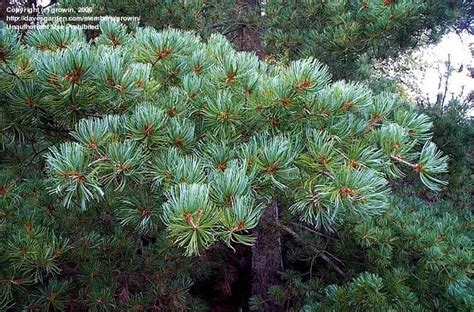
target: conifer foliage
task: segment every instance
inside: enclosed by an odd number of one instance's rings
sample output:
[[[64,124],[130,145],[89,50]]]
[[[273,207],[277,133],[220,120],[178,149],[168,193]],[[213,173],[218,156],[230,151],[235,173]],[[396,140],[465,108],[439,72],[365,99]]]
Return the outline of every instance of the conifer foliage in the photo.
[[[113,15],[139,16],[141,25],[164,29],[169,26],[181,29],[197,31],[204,39],[216,32],[223,34],[240,50],[248,50],[248,43],[241,42],[247,31],[257,32],[262,41],[263,51],[270,60],[278,62],[287,62],[305,57],[316,56],[319,61],[327,65],[332,75],[338,79],[353,79],[364,72],[359,72],[362,63],[378,58],[394,57],[407,50],[415,48],[423,44],[435,42],[471,9],[470,1],[466,0],[336,0],[332,1],[310,0],[268,0],[264,1],[244,0],[222,0],[162,1],[157,6],[155,1],[128,0],[124,1],[112,0],[59,0],[58,4],[66,8],[86,6],[93,7],[93,15]]]
[[[350,220],[338,229],[338,237],[327,251],[329,255],[338,255],[338,261],[345,265],[344,283],[340,283],[341,277],[335,278],[328,272],[316,269],[316,264],[310,268],[310,277],[295,270],[287,270],[284,275],[282,285],[274,286],[270,291],[273,298],[283,306],[289,304],[296,309],[309,312],[330,311],[470,311],[474,308],[473,285],[470,277],[473,264],[473,246],[466,230],[470,221],[467,215],[455,212],[453,205],[445,201],[440,201],[434,205],[428,205],[419,199],[414,198],[402,199],[394,197],[389,206],[381,215],[363,220]],[[308,259],[314,263],[314,257],[307,247],[293,241],[290,248],[297,259]],[[262,301],[258,298],[252,298],[251,302],[256,310],[261,307]],[[308,237],[308,245],[318,244],[314,237]]]
[[[208,263],[199,260],[213,245],[222,244],[233,250],[256,242],[252,234],[263,212],[275,199],[290,204],[281,206],[299,223],[325,233],[337,231],[350,238],[337,244],[338,254],[351,257],[344,244],[350,242],[367,251],[372,272],[356,271],[360,275],[345,286],[330,286],[312,298],[302,297],[307,310],[334,310],[393,308],[398,297],[403,299],[400,308],[439,307],[414,295],[418,288],[426,292],[438,281],[444,287],[435,295],[447,299],[449,308],[460,302],[463,307],[472,307],[466,272],[450,268],[472,265],[468,239],[449,227],[449,215],[426,225],[434,228],[428,248],[414,238],[409,251],[394,242],[394,232],[407,239],[421,231],[413,226],[426,212],[418,212],[410,218],[400,212],[387,214],[391,201],[389,182],[412,171],[427,188],[437,192],[447,184],[439,176],[447,172],[447,159],[431,141],[431,122],[427,115],[416,113],[402,105],[396,95],[385,93],[374,95],[365,84],[331,80],[331,75],[343,78],[367,44],[377,57],[406,37],[393,35],[399,30],[411,34],[438,21],[415,22],[419,15],[428,16],[428,7],[415,1],[360,1],[303,1],[308,15],[290,13],[295,1],[271,1],[264,6],[266,50],[277,55],[317,55],[332,67],[328,67],[311,57],[287,63],[264,63],[254,53],[237,52],[223,35],[210,35],[205,42],[194,33],[169,28],[162,31],[102,21],[99,36],[89,42],[83,32],[74,28],[31,31],[24,36],[6,29],[0,29],[0,130],[2,153],[15,170],[1,170],[0,187],[0,309],[50,310],[79,309],[98,311],[154,309],[159,310],[205,309],[187,293],[194,280],[207,275]],[[184,28],[204,27],[200,16],[218,18],[219,5],[184,0],[176,6],[169,1],[155,14],[168,16],[159,27],[173,23]],[[410,270],[403,264],[408,255],[415,257],[416,273],[424,283],[400,286]],[[313,31],[302,40],[299,31],[285,25],[310,21],[329,26]],[[449,244],[434,245],[435,235],[449,235]],[[392,224],[397,217],[407,219],[408,229]],[[438,279],[428,278],[442,266],[448,267]],[[392,260],[398,267],[383,272]],[[288,37],[278,29],[295,30]],[[373,217],[363,224],[353,221]],[[126,2],[137,9],[136,0]],[[385,295],[386,288],[395,299]],[[278,296],[279,287],[271,289]],[[392,255],[401,250],[401,257]]]
[[[389,96],[373,97],[365,86],[341,81],[331,84],[326,68],[312,58],[293,62],[287,67],[272,67],[260,62],[251,53],[237,53],[222,36],[213,35],[205,45],[193,34],[170,29],[160,32],[147,28],[128,34],[120,24],[102,24],[102,35],[91,45],[84,42],[83,34],[75,31],[56,33],[32,33],[27,38],[28,46],[19,46],[14,33],[6,33],[4,38],[20,51],[12,62],[8,58],[13,53],[7,49],[4,64],[17,73],[22,56],[30,67],[31,79],[11,78],[12,108],[31,109],[31,115],[40,123],[42,114],[62,117],[57,124],[71,127],[77,120],[92,113],[105,116],[84,118],[76,123],[71,134],[74,140],[52,147],[47,156],[47,171],[52,183],[51,191],[63,197],[65,207],[87,209],[89,201],[102,201],[109,197],[120,196],[125,188],[139,187],[153,195],[159,208],[147,211],[129,209],[120,213],[124,224],[129,224],[146,233],[163,222],[171,239],[189,255],[198,253],[215,241],[252,243],[248,233],[257,223],[262,207],[274,194],[284,192],[290,187],[298,193],[298,199],[291,209],[305,221],[318,227],[330,228],[338,217],[346,214],[371,215],[379,212],[386,206],[388,193],[387,178],[400,177],[404,168],[416,171],[427,186],[435,190],[442,183],[435,175],[446,171],[446,159],[428,139],[431,123],[423,116],[398,117],[403,113],[393,108],[396,99]],[[35,57],[29,60],[26,50]]]
[[[402,0],[341,0],[331,1],[309,0],[302,1],[294,0],[268,0],[265,5],[264,34],[265,45],[268,53],[293,59],[311,55],[318,56],[319,60],[330,66],[331,71],[337,78],[345,78],[354,76],[360,66],[360,57],[364,56],[370,59],[391,57],[396,56],[403,51],[420,45],[438,40],[454,22],[462,16],[464,11],[469,10],[470,1],[448,1],[432,0],[424,1]]]

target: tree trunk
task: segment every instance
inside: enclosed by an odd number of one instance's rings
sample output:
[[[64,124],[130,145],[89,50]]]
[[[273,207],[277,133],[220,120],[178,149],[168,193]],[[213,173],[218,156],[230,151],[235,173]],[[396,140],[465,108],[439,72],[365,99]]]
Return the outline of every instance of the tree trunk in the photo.
[[[268,291],[270,287],[279,283],[278,272],[282,270],[282,258],[281,243],[279,231],[274,228],[274,224],[278,223],[278,205],[274,202],[267,206],[255,231],[256,241],[252,249],[252,284],[251,295],[260,297],[265,302],[262,311],[271,312],[282,311],[283,309],[269,298]],[[257,16],[261,16],[260,0],[237,0],[236,13],[238,26],[236,35],[233,42],[237,50],[244,51],[255,52],[260,59],[264,59],[264,51],[262,45],[261,32],[258,25],[252,25],[246,18],[249,12]]]
[[[268,295],[268,291],[270,287],[279,283],[279,278],[277,273],[282,270],[282,260],[281,243],[279,231],[273,226],[278,220],[278,205],[274,202],[267,206],[255,231],[256,241],[252,249],[252,284],[251,295],[260,297],[265,302],[262,311],[271,312],[282,311],[282,308],[270,299]]]
[[[261,0],[238,0],[235,8],[235,12],[237,24],[237,32],[233,41],[234,44],[237,50],[242,51],[255,52],[260,59],[263,59],[264,55],[264,52],[260,35],[261,33],[258,25],[251,25],[247,19],[247,15],[250,11],[256,16],[260,16],[261,12],[260,4]]]

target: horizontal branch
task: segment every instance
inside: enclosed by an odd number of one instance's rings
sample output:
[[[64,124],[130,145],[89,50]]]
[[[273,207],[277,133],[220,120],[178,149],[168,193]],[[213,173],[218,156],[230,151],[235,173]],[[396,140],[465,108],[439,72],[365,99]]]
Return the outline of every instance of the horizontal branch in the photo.
[[[335,263],[326,255],[324,250],[320,250],[312,246],[305,245],[308,247],[314,252],[315,252],[317,256],[324,260],[327,263],[339,274],[344,277],[346,277],[346,275],[339,266]],[[294,231],[290,228],[280,223],[276,225],[281,229],[293,236],[296,239],[301,242],[303,242],[303,240],[300,235],[299,235]]]

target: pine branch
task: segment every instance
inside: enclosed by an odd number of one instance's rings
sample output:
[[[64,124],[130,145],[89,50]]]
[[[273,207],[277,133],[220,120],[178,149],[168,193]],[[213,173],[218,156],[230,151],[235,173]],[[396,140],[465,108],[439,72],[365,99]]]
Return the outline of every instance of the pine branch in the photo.
[[[323,233],[319,232],[304,225],[296,222],[291,222],[291,224],[299,227],[307,231],[316,235],[324,237],[328,239],[329,238],[330,238],[329,236]]]
[[[308,246],[301,236],[295,232],[295,231],[279,222],[276,226],[292,236],[298,241],[302,243],[307,247],[311,249],[315,254],[315,256],[319,257],[325,261],[328,264],[340,275],[346,279],[346,275],[343,270],[326,255],[326,251],[322,250],[320,250],[312,246]],[[339,259],[335,258],[338,262],[342,263]]]
[[[415,164],[413,164],[393,154],[389,157],[392,157],[390,158],[401,163],[414,169],[415,169],[417,165]]]

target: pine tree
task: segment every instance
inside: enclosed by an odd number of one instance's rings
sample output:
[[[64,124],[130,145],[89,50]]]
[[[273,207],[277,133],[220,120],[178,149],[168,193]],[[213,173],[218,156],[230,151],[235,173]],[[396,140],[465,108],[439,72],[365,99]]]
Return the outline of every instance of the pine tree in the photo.
[[[18,158],[20,149],[33,156],[27,167],[38,162],[37,140],[49,150],[45,158],[49,193],[62,201],[58,232],[45,229],[42,217],[26,213],[33,222],[27,222],[24,237],[13,234],[24,210],[17,206],[19,195],[13,186],[18,182],[22,190],[26,172],[18,179],[7,177],[2,183],[3,227],[7,232],[2,262],[2,296],[5,306],[27,304],[47,308],[52,294],[68,293],[67,273],[58,269],[56,263],[69,244],[77,245],[69,256],[80,255],[81,240],[85,243],[83,272],[78,297],[72,299],[91,309],[116,309],[116,294],[125,292],[123,302],[155,307],[172,302],[177,310],[186,299],[152,300],[149,293],[168,295],[174,291],[156,289],[164,280],[149,281],[151,290],[142,291],[109,283],[113,273],[107,269],[109,262],[96,262],[91,248],[99,248],[107,259],[122,258],[133,253],[134,245],[151,239],[160,241],[155,248],[176,250],[176,255],[197,256],[218,243],[233,249],[255,243],[252,234],[263,211],[273,202],[278,202],[296,218],[315,228],[330,232],[348,219],[380,215],[389,204],[390,191],[387,180],[404,176],[405,171],[414,171],[428,188],[438,190],[444,183],[436,177],[447,170],[446,159],[431,141],[431,121],[424,115],[415,113],[398,105],[399,99],[391,94],[373,95],[365,85],[340,81],[331,83],[328,69],[313,58],[294,61],[287,66],[263,63],[253,53],[236,52],[222,35],[212,35],[206,43],[192,33],[170,29],[159,32],[151,28],[140,28],[130,31],[122,23],[101,23],[101,35],[88,44],[82,32],[72,28],[30,32],[22,43],[18,34],[2,29],[1,43],[2,135],[5,147]],[[134,257],[133,266],[150,260],[149,271],[170,259],[154,254],[158,259]],[[190,287],[185,275],[175,274],[170,278],[179,290]],[[70,300],[67,296],[53,301],[57,310]],[[41,183],[34,189],[42,199],[46,191]],[[97,282],[85,279],[98,273],[106,274]],[[28,295],[29,287],[39,290],[42,295]],[[56,233],[66,234],[74,241],[70,243]],[[88,233],[95,227],[99,227],[101,234]],[[126,266],[119,271],[130,272]]]
[[[383,59],[396,56],[405,51],[427,43],[436,42],[458,20],[465,16],[470,9],[470,1],[443,1],[435,0],[423,1],[401,0],[360,0],[356,1],[344,0],[331,1],[309,0],[305,1],[285,0],[268,0],[265,5],[264,34],[266,52],[278,56],[286,56],[289,60],[309,56],[317,56],[319,60],[328,65],[335,78],[342,79],[360,79],[361,64],[367,60]]]
[[[73,96],[89,83],[102,98],[112,102],[118,94],[117,109],[127,113],[79,121],[72,134],[76,142],[62,144],[47,156],[47,168],[54,185],[53,192],[64,195],[64,205],[69,208],[76,202],[81,209],[86,209],[88,201],[101,199],[107,190],[122,191],[127,184],[148,184],[161,198],[165,197],[163,221],[172,233],[174,225],[179,233],[171,234],[189,254],[194,254],[217,238],[239,241],[239,232],[251,229],[260,209],[253,200],[263,201],[291,185],[300,186],[302,191],[310,190],[317,198],[310,202],[305,196],[292,209],[304,219],[321,227],[331,228],[334,217],[319,210],[315,216],[307,206],[311,204],[335,210],[351,208],[355,214],[370,214],[385,205],[386,178],[402,176],[399,166],[405,166],[420,174],[421,182],[436,191],[443,182],[436,179],[435,175],[446,171],[446,160],[429,140],[431,123],[425,116],[403,111],[390,111],[395,99],[373,98],[363,86],[341,82],[330,85],[326,69],[313,59],[296,61],[286,68],[268,68],[251,54],[235,53],[224,38],[214,35],[206,46],[192,35],[173,30],[157,33],[150,29],[143,29],[134,34],[130,47],[116,48],[103,56],[103,72],[97,68],[98,80],[87,79],[87,73],[92,71],[93,49],[74,45],[59,54],[68,70],[60,77]],[[127,71],[117,76],[106,70],[121,68],[119,54],[128,52],[137,63],[131,62]],[[126,97],[135,95],[142,87],[146,101],[129,106]],[[242,216],[228,215],[230,208],[218,217],[219,207],[234,207]],[[214,223],[218,218],[233,219],[228,225]],[[146,88],[157,87],[160,80],[164,86],[147,94]],[[418,144],[424,144],[422,150],[413,149]]]

